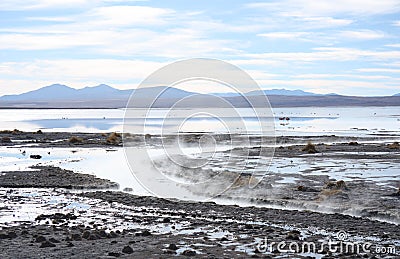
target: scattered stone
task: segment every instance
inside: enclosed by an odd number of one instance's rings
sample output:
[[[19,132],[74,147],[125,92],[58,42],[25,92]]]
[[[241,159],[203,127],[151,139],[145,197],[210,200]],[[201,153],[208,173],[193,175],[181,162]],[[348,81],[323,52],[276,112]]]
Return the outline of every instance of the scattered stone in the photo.
[[[169,244],[169,247],[168,245],[167,249],[175,251],[179,249],[178,248],[175,244]]]
[[[40,243],[46,241],[46,238],[43,236],[38,236],[37,238],[36,236],[35,242]]]
[[[33,159],[40,159],[43,157],[40,155],[30,155],[30,158]]]
[[[196,256],[197,252],[196,254],[196,251],[192,250],[186,250],[182,252],[182,255],[187,256]]]
[[[45,241],[40,245],[40,249],[41,248],[56,247],[57,246],[49,241]]]
[[[91,234],[89,231],[86,231],[82,234],[82,238],[86,239],[90,239],[89,238]]]
[[[348,145],[352,146],[356,146],[360,144],[357,142],[349,142]]]
[[[81,241],[82,239],[81,235],[79,234],[75,234],[77,233],[71,235],[71,239],[75,241]]]
[[[60,241],[54,238],[50,238],[49,241],[53,243],[60,243]]]
[[[133,192],[133,188],[127,187],[122,190],[125,192]]]
[[[122,255],[120,253],[116,252],[109,252],[108,255],[111,256],[115,257],[119,257]]]
[[[128,245],[129,246],[125,246],[122,250],[123,253],[128,254],[132,254],[133,253],[133,249]]]
[[[342,180],[338,180],[340,181],[331,181],[326,184],[324,188],[327,189],[334,189],[338,190],[341,189],[345,189],[346,187],[346,185],[344,181]]]
[[[142,232],[141,235],[142,236],[147,237],[153,235],[147,230],[146,230]]]
[[[310,187],[300,185],[300,186],[297,187],[297,190],[303,192],[319,192],[318,190]]]

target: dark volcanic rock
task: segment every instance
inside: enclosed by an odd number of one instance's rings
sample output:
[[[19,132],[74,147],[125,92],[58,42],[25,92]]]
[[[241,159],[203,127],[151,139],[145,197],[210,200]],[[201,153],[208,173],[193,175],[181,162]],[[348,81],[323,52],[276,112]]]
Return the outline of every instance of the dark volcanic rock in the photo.
[[[182,252],[182,255],[187,256],[196,256],[197,252],[196,254],[196,251],[190,250],[186,250]]]
[[[38,236],[37,238],[36,236],[35,242],[40,243],[46,241],[46,238],[43,236]]]
[[[123,253],[127,254],[131,254],[135,251],[129,246],[125,246],[122,250]]]
[[[175,244],[170,244],[167,248],[167,249],[175,251],[179,249],[178,248]]]
[[[30,155],[30,158],[33,159],[40,159],[43,157],[40,155]]]
[[[46,166],[35,166],[31,167],[39,171],[25,171],[5,172],[0,177],[0,187],[11,188],[54,188],[52,187],[71,189],[102,189],[107,188],[113,189],[118,188],[118,184],[107,180],[98,178],[92,175],[76,173],[56,167]]]
[[[109,252],[108,255],[114,257],[119,257],[122,255],[120,253],[116,252]]]
[[[41,248],[56,247],[57,246],[49,241],[45,241],[40,245],[40,249]]]

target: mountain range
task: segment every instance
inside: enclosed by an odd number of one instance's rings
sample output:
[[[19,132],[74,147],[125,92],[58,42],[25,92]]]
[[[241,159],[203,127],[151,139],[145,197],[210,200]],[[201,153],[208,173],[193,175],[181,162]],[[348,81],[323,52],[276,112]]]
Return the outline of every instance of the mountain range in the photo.
[[[166,89],[160,98],[182,98],[194,94],[194,93],[171,87],[166,87],[160,86],[136,90],[132,89],[128,90],[119,90],[105,84],[101,84],[97,86],[87,87],[80,89],[76,89],[60,84],[53,84],[42,88],[17,95],[7,95],[0,97],[0,101],[25,101],[32,100],[30,101],[63,100],[76,100],[111,99],[128,98],[134,92],[138,97],[145,98],[148,96],[152,96],[164,89]],[[247,96],[266,95],[304,96],[322,96],[322,95],[300,90],[272,89],[273,90],[253,91],[244,94]],[[213,95],[226,97],[239,96],[237,93],[213,93]]]
[[[102,84],[96,86],[79,89],[75,89],[61,84],[53,84],[42,88],[17,95],[7,95],[0,97],[0,108],[121,108],[125,107],[132,93],[135,93],[135,97],[139,100],[145,100],[161,92],[156,104],[161,108],[171,107],[178,99],[197,94],[190,105],[197,107],[205,106],[209,107],[213,105],[209,95],[205,94],[199,94],[171,87],[159,86],[148,88],[125,90],[116,89],[108,85]],[[244,94],[249,99],[259,101],[265,100],[262,96],[267,95],[273,107],[320,106],[377,106],[400,105],[400,93],[393,96],[381,97],[361,97],[343,96],[335,94],[322,95],[300,90],[273,89],[267,90],[252,91]],[[239,107],[245,107],[246,103],[242,95],[235,93],[213,93],[212,95],[218,96],[225,99],[233,105]],[[139,103],[136,107],[140,107]]]

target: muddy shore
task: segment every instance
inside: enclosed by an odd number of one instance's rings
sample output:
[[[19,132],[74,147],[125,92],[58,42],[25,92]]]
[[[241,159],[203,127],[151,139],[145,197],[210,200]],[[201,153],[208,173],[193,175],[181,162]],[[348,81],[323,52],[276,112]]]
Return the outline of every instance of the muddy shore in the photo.
[[[53,195],[67,194],[78,201],[92,204],[92,208],[85,210],[69,209],[40,214],[30,221],[5,224],[0,229],[0,252],[3,258],[113,258],[117,257],[128,258],[169,258],[173,256],[208,258],[275,258],[340,258],[354,258],[355,252],[334,252],[323,246],[323,242],[337,242],[344,245],[348,241],[369,245],[369,251],[357,254],[363,258],[398,258],[400,231],[397,225],[368,219],[337,214],[326,214],[308,211],[282,210],[264,208],[218,205],[212,202],[194,202],[174,201],[151,197],[142,197],[116,191],[96,191],[71,193],[62,187],[66,184],[74,189],[82,188],[81,175],[67,172],[70,176],[60,184],[54,181],[49,181],[45,178],[38,178],[37,186],[45,188],[57,188],[57,191],[44,188],[44,192],[57,192]],[[262,250],[262,243],[265,238],[270,242],[283,242],[287,245],[294,242],[301,245],[306,242],[312,242],[322,247],[319,253],[302,253],[282,252],[273,247],[267,251]],[[0,200],[9,202],[12,192],[18,192],[17,188],[6,188],[10,184],[3,185],[4,173],[0,178]],[[398,249],[392,254],[380,254],[373,251],[383,247]],[[96,179],[91,187],[102,188],[107,181]],[[42,171],[51,171],[62,175],[67,173],[53,168],[37,168]],[[14,182],[16,187],[26,183],[26,179],[17,177]],[[35,171],[22,172],[29,178],[38,175]],[[337,233],[346,233],[347,240],[338,240]],[[22,204],[27,201],[25,197],[19,201],[14,195],[14,202]],[[101,213],[93,211],[98,207],[102,207]],[[0,210],[7,210],[7,205]]]
[[[116,188],[118,184],[90,175],[81,174],[51,166],[37,166],[28,171],[0,172],[0,214],[9,213],[11,220],[0,224],[0,258],[76,258],[169,258],[173,256],[208,258],[353,258],[357,256],[364,258],[398,258],[400,254],[400,228],[395,224],[364,217],[357,217],[335,213],[330,214],[307,211],[221,205],[210,202],[188,202],[133,195],[108,189]],[[327,136],[307,137],[277,137],[278,148],[274,151],[277,157],[292,158],[311,156],[338,157],[369,160],[384,159],[393,163],[399,163],[399,146],[393,145],[397,136],[378,136],[367,138]],[[96,147],[109,148],[122,146],[122,136],[113,134],[59,133],[28,132],[0,132],[0,146],[17,146],[26,149],[30,147],[73,147],[86,148]],[[303,185],[290,186],[295,199],[320,199],[322,194],[328,190],[335,194],[328,197],[333,201],[345,204],[348,196],[361,197],[372,187],[372,183],[354,181],[342,186],[340,180],[314,177],[305,177]],[[271,250],[263,251],[265,238],[270,243],[275,242],[296,243],[313,242],[318,245],[331,241],[341,244],[353,243],[370,245],[367,252],[341,251],[332,252],[327,246],[317,252],[310,251],[282,252],[274,245]],[[38,199],[38,195],[58,196],[67,197],[65,204],[55,204],[44,201],[40,206],[45,211],[26,220],[17,220],[18,210]],[[383,203],[393,212],[399,211],[400,197],[393,189],[378,188],[374,185],[376,195],[381,197],[376,203]],[[233,149],[234,154],[240,155],[259,152],[256,147],[251,149]],[[128,136],[136,145],[142,143],[144,136]],[[316,153],[304,149],[308,141],[315,143]],[[156,135],[146,139],[156,146],[160,143]],[[188,142],[196,140],[199,135],[186,136]],[[79,206],[69,207],[74,204],[84,204],[83,209]],[[345,240],[337,234],[345,232]],[[259,188],[268,188],[261,184]],[[256,203],[262,199],[255,198]]]

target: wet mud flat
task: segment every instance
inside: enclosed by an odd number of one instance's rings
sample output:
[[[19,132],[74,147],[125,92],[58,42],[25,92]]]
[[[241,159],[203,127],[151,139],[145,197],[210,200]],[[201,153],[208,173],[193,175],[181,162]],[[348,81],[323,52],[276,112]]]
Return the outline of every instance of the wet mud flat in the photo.
[[[358,144],[365,142],[399,142],[400,136],[397,132],[380,134],[372,134],[355,137],[355,136],[326,135],[306,136],[286,136],[262,137],[255,135],[214,133],[216,134],[196,133],[172,134],[156,135],[147,134],[145,135],[112,132],[106,133],[92,133],[50,132],[44,132],[40,131],[34,132],[27,132],[16,130],[0,130],[0,146],[37,147],[78,147],[87,148],[117,146],[122,146],[124,140],[126,145],[131,145],[135,146],[142,145],[152,145],[156,146],[168,144],[176,144],[177,139],[188,144],[197,144],[202,141],[202,137],[206,135],[214,138],[217,144],[240,145],[244,143],[255,146],[260,143],[272,145],[277,145],[278,151],[287,146],[308,144],[306,142],[312,142],[319,145],[332,144],[337,145],[340,150],[347,149],[349,143]],[[357,147],[363,149],[364,145],[361,145]]]
[[[116,191],[96,191],[96,189],[105,187],[101,180],[91,186],[92,191],[79,191],[81,177],[73,173],[59,184],[42,178],[44,182],[36,184],[42,188],[0,188],[1,214],[10,213],[10,220],[1,223],[0,238],[0,253],[2,258],[138,258],[169,258],[173,256],[208,258],[276,258],[354,258],[356,251],[333,251],[323,242],[334,242],[345,245],[349,242],[368,245],[368,250],[357,253],[364,258],[398,258],[400,249],[400,230],[397,225],[364,218],[335,214],[325,214],[315,212],[221,205],[210,202],[190,202],[135,195]],[[36,208],[28,219],[18,220],[19,211],[36,200],[43,200],[40,209]],[[281,251],[275,246],[265,250],[264,242],[271,243],[285,242],[287,246],[292,243],[297,243],[301,247],[296,252]],[[314,242],[321,251],[302,250],[301,245],[306,242]],[[46,202],[45,197],[57,197],[64,202]],[[73,190],[62,188],[68,179]],[[21,186],[18,182],[25,182],[24,178],[16,178],[16,187]],[[26,171],[25,174],[37,174],[37,171]],[[345,233],[344,240],[337,233]],[[37,168],[43,171],[56,169]]]
[[[4,216],[0,224],[0,258],[120,258],[168,258],[176,256],[207,258],[258,258],[353,258],[357,256],[365,258],[398,258],[400,254],[400,232],[398,224],[379,221],[386,216],[391,219],[398,217],[400,204],[399,180],[396,175],[385,181],[375,182],[360,176],[369,174],[368,168],[375,172],[398,172],[400,146],[395,144],[397,136],[385,136],[355,137],[324,136],[302,137],[277,137],[275,153],[277,171],[272,175],[268,175],[249,196],[242,188],[248,181],[248,175],[241,176],[232,188],[219,198],[230,200],[246,200],[260,207],[243,207],[217,204],[210,202],[189,202],[134,195],[113,190],[101,191],[97,189],[115,189],[118,184],[89,175],[81,174],[51,166],[35,166],[29,171],[0,172],[0,215]],[[140,145],[146,142],[158,147],[162,142],[159,136],[137,136],[133,135],[85,133],[58,133],[9,131],[0,133],[0,145],[24,149],[32,147],[77,147],[81,148],[122,146],[122,138],[126,137],[133,145]],[[259,137],[251,137],[252,147],[240,147],[243,136],[217,135],[220,144],[234,142],[240,146],[228,151],[239,161],[232,161],[231,173],[237,171],[238,164],[244,157],[262,159]],[[324,244],[329,241],[363,245],[370,245],[368,251],[332,251]],[[309,248],[294,252],[288,251],[287,245],[294,243],[300,246],[306,242],[315,242],[318,251]],[[196,145],[203,134],[188,134],[181,137],[188,143]],[[366,173],[349,174],[346,165],[358,164]],[[227,151],[221,151],[210,161],[210,165],[220,165]],[[285,242],[284,253],[274,246],[264,251],[266,239],[267,244]],[[358,206],[362,208],[358,217],[346,215],[347,209]],[[324,205],[338,206],[328,214],[310,211],[320,211]],[[277,205],[298,210],[261,208],[264,205]],[[334,160],[329,164],[314,163],[319,160],[327,161]],[[171,143],[175,142],[176,136],[170,136]],[[306,148],[309,141],[315,148]],[[290,177],[296,180],[285,182]],[[264,168],[262,164],[253,166]]]

